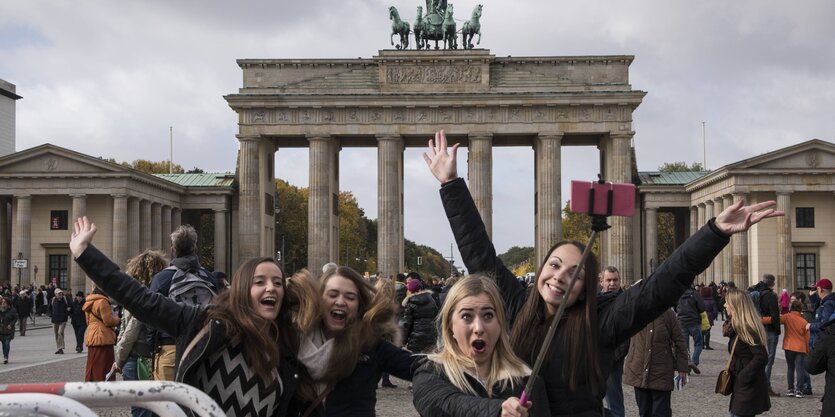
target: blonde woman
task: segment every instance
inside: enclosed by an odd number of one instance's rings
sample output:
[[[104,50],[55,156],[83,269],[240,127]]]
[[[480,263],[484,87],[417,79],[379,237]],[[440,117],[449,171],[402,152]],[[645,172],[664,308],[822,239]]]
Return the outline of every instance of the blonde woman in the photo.
[[[739,417],[746,416],[753,416],[769,410],[771,406],[768,391],[769,387],[765,369],[768,359],[765,330],[761,322],[760,315],[747,293],[735,288],[729,288],[726,297],[726,307],[729,317],[723,328],[724,335],[730,338],[728,345],[729,350],[734,349],[730,369],[733,385],[729,408],[731,415]]]
[[[507,416],[548,416],[550,413],[542,384],[536,384],[527,404],[520,404],[519,399],[530,371],[527,365],[514,354],[505,330],[507,325],[503,302],[495,283],[484,275],[470,275],[456,283],[449,291],[439,317],[439,331],[442,337],[443,349],[440,353],[430,355],[416,372],[413,381],[414,390],[413,403],[422,417]]]

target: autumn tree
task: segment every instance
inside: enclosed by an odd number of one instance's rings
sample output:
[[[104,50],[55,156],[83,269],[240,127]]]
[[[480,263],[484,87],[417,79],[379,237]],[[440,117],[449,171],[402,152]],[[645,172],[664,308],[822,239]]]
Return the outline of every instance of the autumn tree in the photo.
[[[658,265],[670,256],[675,249],[676,245],[675,232],[675,217],[674,213],[667,211],[658,211],[657,224],[657,259],[654,260],[654,265]],[[680,161],[678,162],[664,163],[658,167],[658,171],[667,173],[676,172],[701,172],[706,170],[701,163],[694,162],[689,165],[686,162]]]
[[[522,247],[514,246],[504,253],[499,255],[498,256],[507,267],[517,276],[523,276],[529,272],[535,272],[536,264],[534,259],[535,253],[533,247]]]
[[[169,161],[152,161],[141,159],[137,159],[130,163],[124,162],[121,164],[149,174],[160,174],[169,173]],[[172,173],[183,173],[185,172],[182,166],[178,164],[173,164]]]
[[[688,166],[686,162],[680,161],[676,162],[668,163],[663,163],[658,169],[658,171],[663,172],[695,172],[706,171],[701,163],[695,162]]]
[[[281,251],[282,239],[284,244],[284,251],[282,255],[282,262],[287,274],[291,274],[307,265],[308,255],[307,247],[308,225],[308,189],[293,186],[281,179],[276,179],[276,203],[277,207],[275,231],[276,235],[277,249]]]
[[[570,201],[567,201],[563,209],[562,226],[562,238],[566,240],[576,240],[586,245],[591,235],[591,218],[587,214],[571,212],[570,207]],[[596,239],[592,248],[593,253],[600,259],[600,239]]]
[[[365,217],[365,213],[359,206],[356,199],[352,193],[348,191],[342,191],[339,196],[339,238],[340,250],[339,259],[341,264],[349,266],[360,272],[369,271],[368,264],[368,258],[369,250],[367,238],[367,229],[368,223],[364,221]]]

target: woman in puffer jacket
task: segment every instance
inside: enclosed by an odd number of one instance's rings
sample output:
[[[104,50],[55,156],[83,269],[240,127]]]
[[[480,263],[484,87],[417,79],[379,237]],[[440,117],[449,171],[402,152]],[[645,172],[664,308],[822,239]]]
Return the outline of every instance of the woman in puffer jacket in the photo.
[[[88,347],[88,353],[85,371],[85,382],[100,381],[105,381],[108,372],[114,362],[114,346],[116,342],[116,335],[113,327],[119,325],[120,319],[113,316],[111,305],[108,298],[97,286],[86,300],[83,307],[88,325],[85,337],[85,343]]]
[[[430,354],[416,372],[413,380],[414,390],[413,401],[416,409],[422,417],[549,416],[548,403],[541,380],[537,381],[526,404],[521,404],[519,399],[531,370],[521,359],[514,354],[507,333],[503,302],[495,283],[484,275],[476,274],[462,279],[449,292],[441,314],[440,322],[443,344],[443,348],[440,353]]]
[[[432,294],[432,290],[424,290],[422,282],[417,279],[411,279],[408,284],[408,288],[411,295],[403,300],[404,313],[405,319],[404,324],[406,347],[409,351],[416,353],[424,353],[436,346],[437,332],[435,324],[435,319],[438,313],[438,307]]]

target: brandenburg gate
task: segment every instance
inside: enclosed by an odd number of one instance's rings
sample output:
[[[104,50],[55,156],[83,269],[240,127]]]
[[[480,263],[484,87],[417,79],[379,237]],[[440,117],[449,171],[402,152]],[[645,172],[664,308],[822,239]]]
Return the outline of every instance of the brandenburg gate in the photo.
[[[234,254],[237,264],[257,256],[272,256],[275,252],[274,190],[275,153],[282,148],[309,148],[309,202],[308,267],[313,271],[338,258],[338,234],[339,152],[342,147],[376,147],[378,164],[378,269],[386,275],[403,271],[403,148],[424,146],[437,130],[444,129],[451,141],[469,147],[468,184],[489,233],[492,227],[492,148],[499,146],[532,146],[535,157],[535,244],[537,261],[561,236],[561,146],[596,146],[600,151],[600,171],[609,182],[632,182],[632,115],[646,93],[632,88],[628,80],[632,56],[498,57],[484,49],[445,51],[384,50],[370,59],[238,59],[243,75],[243,85],[236,94],[224,96],[239,119],[238,181],[240,186]],[[633,280],[632,267],[640,264],[633,253],[633,219],[612,217],[612,229],[602,234],[602,263],[619,266],[627,283]]]

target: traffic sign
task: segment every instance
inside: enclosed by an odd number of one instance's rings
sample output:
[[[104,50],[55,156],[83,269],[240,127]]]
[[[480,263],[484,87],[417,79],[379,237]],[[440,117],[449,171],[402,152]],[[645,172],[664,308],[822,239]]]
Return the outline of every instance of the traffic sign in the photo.
[[[24,269],[28,268],[28,260],[26,259],[13,259],[13,268],[20,269]]]

